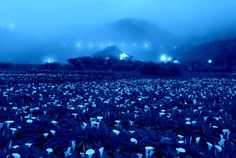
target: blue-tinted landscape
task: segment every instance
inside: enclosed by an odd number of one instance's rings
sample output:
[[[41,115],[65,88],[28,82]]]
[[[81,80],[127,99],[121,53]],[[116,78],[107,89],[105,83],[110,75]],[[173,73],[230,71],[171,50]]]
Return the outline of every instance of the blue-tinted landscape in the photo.
[[[236,19],[236,2],[232,0],[136,0],[129,1],[125,0],[114,1],[106,0],[69,0],[45,0],[35,1],[25,0],[19,1],[9,0],[0,2],[0,158],[6,158],[136,158],[236,158]]]

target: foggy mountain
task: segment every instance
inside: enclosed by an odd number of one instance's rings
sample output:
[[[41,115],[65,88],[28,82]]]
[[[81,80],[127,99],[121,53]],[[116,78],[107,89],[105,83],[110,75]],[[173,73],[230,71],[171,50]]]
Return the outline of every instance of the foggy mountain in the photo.
[[[99,28],[92,31],[90,31],[94,33],[86,35],[86,37],[90,37],[90,39],[94,39],[95,43],[104,43],[109,46],[114,45],[118,47],[122,51],[133,56],[138,59],[145,60],[152,60],[157,58],[158,53],[162,50],[168,50],[176,45],[180,42],[174,35],[158,26],[158,25],[152,22],[140,19],[134,18],[125,18],[114,22],[102,25]]]
[[[113,36],[119,39],[119,40],[123,40],[125,39],[131,41],[137,41],[141,42],[148,41],[146,42],[151,41],[154,43],[164,44],[165,43],[168,41],[169,42],[173,42],[175,39],[175,37],[169,32],[160,27],[156,24],[152,22],[139,19],[135,18],[125,18],[113,23],[112,23],[107,27],[110,32],[111,32],[111,36]]]
[[[88,28],[82,28],[78,26],[74,26],[70,28],[62,28],[60,32],[56,31],[51,34],[40,36],[36,34],[24,34],[9,24],[7,25],[0,25],[0,43],[1,62],[39,63],[41,63],[47,58],[54,58],[55,61],[62,62],[66,62],[67,59],[73,57],[86,56],[91,55],[100,50],[112,45],[117,46],[121,51],[131,55],[136,59],[157,61],[161,53],[172,52],[175,46],[184,45],[188,43],[199,43],[216,39],[223,39],[228,37],[230,31],[221,30],[214,33],[214,31],[210,31],[202,34],[195,34],[193,33],[187,36],[178,36],[174,33],[159,26],[156,23],[136,18],[125,18],[114,22],[98,25]]]
[[[10,61],[23,62],[39,63],[44,60],[42,59],[48,56],[56,58],[57,61],[61,62],[65,62],[67,58],[79,56],[91,55],[95,52],[103,49],[108,46],[115,45],[123,51],[136,57],[148,60],[153,59],[154,53],[153,55],[154,50],[160,50],[160,45],[165,45],[170,44],[174,42],[175,37],[155,24],[147,21],[133,18],[125,18],[127,19],[122,19],[115,22],[103,24],[92,28],[80,30],[75,27],[71,29],[65,29],[64,31],[55,33],[52,35],[44,37],[32,36],[21,34],[16,30],[10,31],[6,29],[2,29],[0,41],[2,43],[0,49],[0,50],[4,55],[1,61],[12,62]],[[25,56],[19,60],[19,55]]]

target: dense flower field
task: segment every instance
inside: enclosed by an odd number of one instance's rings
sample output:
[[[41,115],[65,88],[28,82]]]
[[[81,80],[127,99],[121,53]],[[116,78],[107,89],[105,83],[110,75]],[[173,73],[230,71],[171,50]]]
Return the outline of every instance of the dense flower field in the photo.
[[[48,157],[57,158],[61,157],[104,158],[123,158],[184,157],[188,158],[195,157],[204,157],[209,158],[213,157],[232,158],[236,156],[236,79],[188,79],[182,80],[168,79],[126,80],[106,81],[72,82],[68,76],[64,82],[52,83],[48,81],[42,83],[40,79],[36,82],[26,75],[17,75],[13,77],[1,75],[0,95],[0,157],[31,158]],[[15,80],[19,76],[19,83]],[[47,75],[43,77],[47,79]]]

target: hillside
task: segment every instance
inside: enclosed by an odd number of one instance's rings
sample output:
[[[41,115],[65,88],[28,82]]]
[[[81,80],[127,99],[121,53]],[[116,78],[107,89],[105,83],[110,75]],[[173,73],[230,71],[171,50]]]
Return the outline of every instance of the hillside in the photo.
[[[212,59],[216,65],[220,65],[224,64],[231,65],[235,65],[236,63],[236,39],[229,39],[227,40],[221,40],[210,42],[204,43],[197,45],[188,45],[180,47],[175,53],[175,56],[179,58],[182,61],[207,61],[208,59]]]

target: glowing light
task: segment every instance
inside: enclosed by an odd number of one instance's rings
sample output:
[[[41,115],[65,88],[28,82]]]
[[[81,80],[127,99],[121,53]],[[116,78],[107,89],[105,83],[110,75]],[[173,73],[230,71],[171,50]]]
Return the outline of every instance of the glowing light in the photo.
[[[13,24],[9,24],[9,28],[11,29],[15,29],[15,25]]]
[[[48,63],[49,64],[57,62],[54,60],[56,59],[50,58],[52,57],[48,57],[44,59],[44,63]]]
[[[208,61],[209,65],[210,64],[213,62],[210,58]]]
[[[89,44],[88,46],[89,48],[93,48],[93,44]]]
[[[129,57],[126,53],[122,53],[121,55],[120,53],[120,60],[124,60],[128,58]]]
[[[81,48],[81,43],[77,43],[76,46],[77,48]]]
[[[165,63],[170,62],[173,60],[172,57],[168,56],[164,54],[163,53],[160,57],[160,61]]]
[[[160,58],[161,62],[166,62],[168,58],[166,55],[161,55]]]
[[[144,48],[149,48],[150,47],[148,43],[145,43],[144,46]]]
[[[113,45],[115,45],[111,42],[109,42],[108,45],[109,47]]]
[[[180,63],[179,60],[173,60],[174,65],[175,64],[179,64]]]
[[[102,48],[105,46],[103,44],[99,44],[99,47]]]
[[[133,47],[137,47],[137,44],[135,43],[134,42]]]

